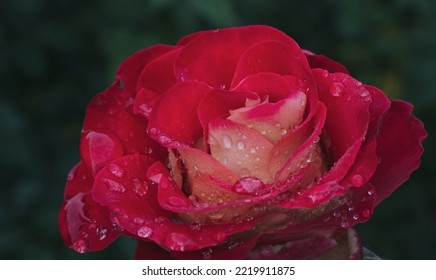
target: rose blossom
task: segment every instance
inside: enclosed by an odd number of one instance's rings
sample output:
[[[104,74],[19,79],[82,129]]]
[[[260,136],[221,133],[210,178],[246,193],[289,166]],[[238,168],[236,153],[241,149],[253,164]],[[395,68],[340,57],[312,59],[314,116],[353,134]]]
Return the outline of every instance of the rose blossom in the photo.
[[[81,253],[103,249],[122,234],[139,240],[135,257],[154,259],[168,258],[191,259],[278,259],[361,258],[361,250],[358,234],[351,228],[356,224],[366,222],[372,215],[374,207],[401,185],[419,165],[423,149],[421,143],[426,136],[422,123],[411,114],[412,106],[406,102],[388,99],[380,89],[363,84],[352,77],[344,66],[326,57],[303,50],[286,34],[267,26],[247,26],[194,33],[181,39],[176,46],[158,45],[137,52],[123,62],[117,72],[115,83],[92,99],[88,107],[83,125],[80,148],[81,160],[68,175],[64,200],[59,216],[59,226],[65,244]]]

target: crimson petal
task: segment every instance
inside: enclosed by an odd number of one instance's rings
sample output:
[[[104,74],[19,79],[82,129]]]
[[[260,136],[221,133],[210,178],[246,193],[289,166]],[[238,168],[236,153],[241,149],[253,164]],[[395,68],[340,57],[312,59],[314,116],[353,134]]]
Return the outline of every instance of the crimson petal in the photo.
[[[239,59],[231,85],[232,88],[239,84],[241,80],[250,75],[258,73],[276,73],[280,75],[289,75],[301,78],[307,78],[310,74],[306,64],[301,62],[301,57],[293,53],[289,46],[279,41],[263,41],[255,44],[246,50]]]
[[[376,189],[378,199],[376,203],[379,203],[391,194],[394,190],[408,179],[412,172],[418,168],[420,164],[420,158],[423,152],[422,141],[426,138],[427,134],[422,123],[412,115],[412,105],[406,102],[393,100],[389,110],[383,118],[380,131],[377,140],[377,154],[380,158],[380,162],[376,171],[371,180]]]
[[[309,69],[306,59],[298,45],[287,35],[273,28],[266,26],[248,26],[246,27],[230,28],[204,32],[196,36],[184,40],[183,44],[186,44],[175,63],[175,71],[178,81],[193,80],[202,81],[215,88],[228,89],[232,81],[238,59],[250,46],[260,41],[275,40],[282,42],[289,48],[290,52],[295,54],[300,60],[303,65]]]
[[[120,81],[121,88],[126,89],[130,96],[135,97],[136,95],[136,86],[138,77],[145,65],[154,59],[176,48],[177,47],[166,45],[156,45],[151,47],[137,52],[130,56],[125,60],[121,64],[116,73],[116,79]]]
[[[342,73],[350,75],[350,74],[345,66],[323,55],[319,55],[306,51],[304,51],[305,54],[309,64],[312,70],[313,69],[318,68],[326,70],[330,73]]]
[[[120,229],[116,226],[114,226],[109,216],[109,211],[93,200],[90,192],[85,193],[78,193],[73,197],[65,201],[61,207],[58,218],[58,222],[62,238],[65,244],[80,253],[102,250],[115,240],[121,233]]]
[[[196,108],[201,100],[212,88],[202,83],[190,81],[191,82],[180,83],[169,90],[158,99],[154,105],[147,128],[147,130],[151,137],[165,147],[194,146],[196,142],[202,137],[203,133],[201,125],[198,118]]]

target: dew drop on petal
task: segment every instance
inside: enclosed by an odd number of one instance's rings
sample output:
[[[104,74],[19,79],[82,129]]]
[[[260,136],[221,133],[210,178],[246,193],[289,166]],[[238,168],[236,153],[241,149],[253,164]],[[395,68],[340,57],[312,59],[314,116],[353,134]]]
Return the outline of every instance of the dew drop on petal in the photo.
[[[280,134],[283,136],[287,134],[288,132],[289,131],[285,128],[284,128],[280,130]]]
[[[168,201],[171,205],[179,207],[183,207],[187,205],[186,204],[185,201],[181,198],[179,197],[173,196],[169,198]]]
[[[367,194],[370,196],[372,196],[374,194],[374,190],[368,190]]]
[[[144,220],[141,218],[137,217],[133,219],[133,222],[137,225],[143,225],[144,224]]]
[[[237,147],[239,150],[243,150],[245,147],[245,143],[242,141],[237,141]]]
[[[138,178],[133,178],[135,179],[132,179],[133,186],[133,190],[135,193],[136,194],[141,197],[145,195],[146,194],[148,189],[148,185],[142,180]]]
[[[241,169],[239,174],[241,178],[244,177],[246,177],[250,175],[250,171],[246,168],[243,168]]]
[[[106,235],[108,230],[105,228],[101,226],[99,227],[97,227],[96,232],[97,235],[99,240],[102,240],[106,238]]]
[[[87,251],[88,247],[87,243],[83,240],[79,240],[75,242],[74,241],[73,248],[74,250],[79,253],[85,253]]]
[[[124,175],[124,170],[119,166],[116,164],[112,163],[107,166],[107,167],[110,173],[114,176],[118,178],[122,178]]]
[[[232,147],[232,141],[230,137],[226,135],[225,134],[222,138],[222,143],[223,147],[228,149]]]
[[[104,181],[106,185],[107,186],[109,191],[115,192],[124,193],[126,190],[123,185],[115,181],[107,179],[104,180]]]
[[[224,214],[225,214],[224,211],[220,210],[216,210],[218,211],[214,211],[208,214],[208,217],[212,220],[218,220],[222,218],[223,218]]]
[[[187,235],[183,233],[174,232],[169,235],[169,238],[172,242],[171,246],[170,246],[172,250],[184,251],[186,246],[192,244],[193,242]]]
[[[153,230],[150,228],[146,226],[143,226],[138,229],[137,234],[139,237],[146,238],[150,237],[153,233]]]
[[[354,214],[353,217],[354,220],[358,220],[359,219],[359,215],[358,214]]]
[[[344,228],[348,228],[349,226],[349,222],[347,220],[343,220],[341,223],[341,227]]]
[[[342,96],[342,95],[345,90],[345,88],[343,84],[339,82],[335,82],[331,84],[329,88],[329,93],[333,96],[337,97]]]
[[[354,186],[359,187],[363,185],[364,183],[363,177],[361,175],[357,174],[355,175],[353,175],[351,179],[351,182]]]
[[[235,185],[235,191],[239,193],[253,193],[260,190],[264,185],[263,185],[262,181],[257,178],[253,177],[247,177],[240,179]],[[252,201],[248,202],[249,203]]]

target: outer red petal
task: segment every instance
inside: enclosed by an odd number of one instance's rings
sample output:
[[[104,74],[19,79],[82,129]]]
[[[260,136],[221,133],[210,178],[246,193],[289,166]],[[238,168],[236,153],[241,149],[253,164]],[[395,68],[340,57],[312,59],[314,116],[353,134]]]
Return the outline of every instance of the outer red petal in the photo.
[[[242,54],[252,45],[260,41],[275,40],[283,42],[296,56],[300,58],[302,64],[309,68],[305,57],[296,43],[289,37],[276,29],[266,26],[249,26],[245,27],[221,29],[213,31],[204,32],[184,41],[188,42],[185,46],[177,60],[175,66],[176,76],[179,81],[190,80],[196,80],[205,82],[214,88],[229,89],[233,77],[237,63]]]
[[[151,61],[156,58],[176,48],[177,47],[166,45],[156,45],[149,48],[144,49],[135,53],[122,62],[116,73],[116,79],[120,81],[121,88],[126,89],[130,96],[135,97],[136,95],[136,86],[138,77],[145,65],[147,65]]]
[[[412,105],[403,101],[393,100],[390,109],[384,117],[377,140],[377,154],[380,158],[380,162],[374,175],[370,181],[375,186],[378,199],[377,204],[390,195],[394,190],[408,179],[411,173],[419,167],[420,163],[420,158],[423,152],[422,141],[426,138],[427,134],[421,121],[415,118],[412,114]]]
[[[165,159],[166,151],[150,138],[146,132],[147,120],[143,117],[133,113],[133,99],[124,91],[119,89],[115,83],[107,89],[93,98],[88,106],[82,130],[81,147],[81,155],[84,162],[87,167],[92,170],[94,175],[107,163],[126,154],[138,153],[147,154],[159,159]]]
[[[370,117],[369,110],[371,103],[371,96],[367,89],[359,82],[346,74],[340,73],[329,74],[316,68],[313,72],[317,83],[320,101],[324,103],[327,108],[327,115],[325,125],[325,133],[322,140],[325,149],[329,158],[327,158],[333,166],[328,173],[323,176],[321,183],[341,180],[346,174],[353,163],[361,146],[368,129]]]
[[[141,260],[168,260],[173,259],[170,252],[164,249],[158,245],[154,243],[150,242],[139,241],[134,254],[134,259]]]
[[[62,238],[65,244],[80,253],[91,251],[95,251],[103,249],[115,240],[121,233],[120,228],[114,226],[109,216],[109,211],[94,201],[91,196],[90,192],[85,193],[79,193],[74,196],[63,203],[60,210],[58,218],[58,222]]]
[[[155,187],[148,179],[146,173],[148,167],[152,165],[155,160],[149,157],[135,154],[122,157],[106,165],[96,176],[92,191],[93,198],[101,204],[108,207],[116,214],[121,213],[127,215],[132,219],[136,217],[145,218],[145,217],[152,218],[160,216],[168,216],[168,213],[159,206],[156,199],[157,191]]]
[[[164,54],[147,64],[143,69],[138,78],[137,85],[137,93],[142,88],[148,89],[158,93],[162,93],[169,89],[176,83],[176,79],[174,73],[174,62],[182,49],[178,48]]]
[[[255,236],[250,238],[239,241],[234,241],[226,242],[222,244],[215,246],[196,251],[186,252],[174,252],[174,256],[178,259],[185,259],[192,260],[196,259],[211,260],[238,260],[245,259],[251,249],[255,246],[259,236]]]
[[[202,98],[212,89],[210,87],[202,83],[190,81],[191,82],[180,83],[169,90],[159,98],[155,104],[151,113],[147,130],[151,137],[165,147],[192,146],[202,137],[203,133],[201,125],[197,115],[197,107]]]
[[[322,69],[326,70],[331,73],[337,73],[337,72],[346,74],[350,75],[346,67],[339,63],[323,55],[319,55],[311,53],[305,50],[305,54],[311,69],[319,68]]]
[[[239,84],[241,80],[250,75],[258,73],[276,73],[282,75],[289,75],[301,78],[302,79],[310,75],[306,64],[301,62],[301,57],[295,54],[295,49],[290,50],[289,45],[279,41],[261,41],[248,48],[241,56],[238,61],[233,79],[231,85],[232,88]]]
[[[84,162],[79,162],[71,169],[68,175],[64,193],[64,199],[68,200],[75,196],[76,194],[81,193],[85,193],[91,191],[92,185],[94,181],[92,175],[83,163]]]

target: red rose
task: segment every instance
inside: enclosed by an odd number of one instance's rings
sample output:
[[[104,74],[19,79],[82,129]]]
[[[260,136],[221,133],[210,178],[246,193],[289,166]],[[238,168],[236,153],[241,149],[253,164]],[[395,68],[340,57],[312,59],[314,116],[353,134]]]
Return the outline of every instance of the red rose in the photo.
[[[360,258],[361,254],[358,236],[351,228],[356,224],[366,222],[373,213],[374,207],[401,185],[419,165],[423,150],[421,143],[426,136],[422,123],[411,115],[412,106],[406,102],[388,99],[379,89],[366,85],[351,77],[344,66],[324,56],[304,51],[286,34],[268,26],[249,26],[200,32],[185,37],[175,46],[157,45],[135,53],[121,64],[114,84],[93,98],[88,107],[83,126],[80,149],[81,160],[68,175],[64,200],[59,216],[59,227],[65,243],[79,252],[102,250],[121,234],[138,239],[137,258],[225,259]]]

